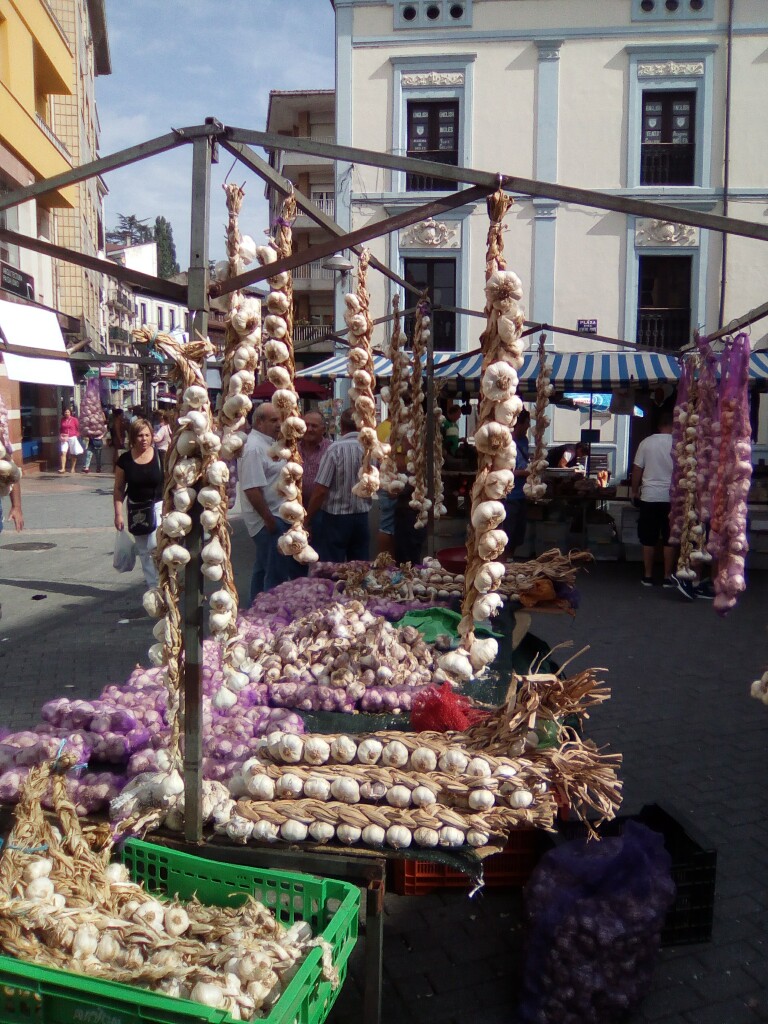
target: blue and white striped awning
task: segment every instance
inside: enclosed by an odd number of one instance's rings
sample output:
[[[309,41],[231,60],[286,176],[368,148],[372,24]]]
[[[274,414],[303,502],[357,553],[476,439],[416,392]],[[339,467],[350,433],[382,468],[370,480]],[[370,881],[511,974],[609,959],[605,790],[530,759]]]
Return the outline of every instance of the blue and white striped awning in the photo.
[[[677,358],[672,354],[645,352],[573,352],[551,353],[547,359],[552,368],[551,382],[559,389],[605,391],[621,387],[646,386],[675,382],[681,375]],[[435,378],[448,379],[471,379],[480,377],[482,358],[480,354],[469,355],[457,361],[455,352],[435,352]],[[339,354],[299,373],[300,377],[345,377],[347,373],[347,359]],[[538,372],[538,354],[532,351],[526,354],[524,366],[518,374],[525,390],[533,390]],[[755,383],[768,383],[768,352],[752,353],[750,364],[750,379]],[[374,355],[374,370],[377,377],[390,377],[392,363],[382,355]]]

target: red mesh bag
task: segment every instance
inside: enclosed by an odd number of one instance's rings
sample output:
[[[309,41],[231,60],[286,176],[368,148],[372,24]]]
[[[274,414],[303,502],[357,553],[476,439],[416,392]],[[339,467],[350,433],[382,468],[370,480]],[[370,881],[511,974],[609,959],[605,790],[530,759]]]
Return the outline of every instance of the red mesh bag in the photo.
[[[411,715],[411,725],[415,731],[463,731],[487,717],[488,713],[473,707],[468,697],[455,693],[447,681],[440,686],[432,685],[427,687],[414,697]]]

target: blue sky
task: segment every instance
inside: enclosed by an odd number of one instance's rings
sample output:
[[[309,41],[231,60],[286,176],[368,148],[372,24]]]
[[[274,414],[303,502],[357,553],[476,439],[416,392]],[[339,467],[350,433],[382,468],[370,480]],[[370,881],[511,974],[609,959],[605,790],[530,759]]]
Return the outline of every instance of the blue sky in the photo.
[[[172,128],[204,123],[205,116],[213,116],[225,123],[264,131],[270,89],[332,88],[334,63],[333,10],[328,0],[105,0],[113,74],[97,79],[97,104],[101,127],[100,150],[101,156],[166,133]],[[105,201],[107,228],[115,226],[120,212],[151,220],[160,214],[172,222],[179,264],[185,270],[189,260],[191,146],[157,156],[104,176],[110,192]],[[263,182],[239,164],[232,172],[232,179],[246,185],[246,197],[241,216],[241,230],[258,238],[267,226],[267,211],[263,196]],[[211,254],[215,259],[223,257],[226,214],[221,184],[233,161],[225,152],[218,167],[214,167],[211,196]]]

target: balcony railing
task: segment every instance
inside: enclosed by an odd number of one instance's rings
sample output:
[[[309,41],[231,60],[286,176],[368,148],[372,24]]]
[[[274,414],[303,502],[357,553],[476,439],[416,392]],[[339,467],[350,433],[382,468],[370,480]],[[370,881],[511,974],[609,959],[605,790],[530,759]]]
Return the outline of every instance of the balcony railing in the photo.
[[[310,342],[325,339],[332,330],[332,327],[328,325],[316,325],[294,324],[293,329],[293,341]]]
[[[692,185],[694,181],[694,166],[695,146],[691,144],[644,144],[641,148],[641,185]]]
[[[331,217],[335,217],[335,199],[332,197],[328,198],[311,196],[312,201],[319,211]]]
[[[406,177],[406,191],[456,191],[458,187],[457,182],[411,172],[407,172]],[[417,152],[408,152],[407,156],[411,158],[422,159],[457,167],[457,155],[454,151],[448,152],[430,151],[428,152],[421,151]]]
[[[109,283],[106,300],[107,304],[113,307],[118,307],[133,314],[134,306],[133,294],[121,284]]]
[[[315,280],[334,281],[334,271],[323,267],[320,261],[315,261],[298,267],[293,272],[293,276],[295,280]]]
[[[637,335],[637,344],[648,348],[671,352],[678,350],[690,341],[690,309],[680,309],[640,308],[638,312]]]
[[[36,122],[45,135],[58,151],[67,161],[71,166],[73,163],[73,158],[66,146],[57,136],[52,129],[42,117],[36,111],[35,117]]]
[[[109,326],[109,340],[113,342],[119,342],[117,343],[127,344],[131,342],[131,336],[129,330],[116,326]]]

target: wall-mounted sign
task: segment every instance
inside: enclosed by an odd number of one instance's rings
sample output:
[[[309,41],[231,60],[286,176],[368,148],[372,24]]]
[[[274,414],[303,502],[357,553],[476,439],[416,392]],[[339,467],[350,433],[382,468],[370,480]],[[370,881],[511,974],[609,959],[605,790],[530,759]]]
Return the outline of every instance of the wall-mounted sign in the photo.
[[[103,378],[117,378],[117,363],[106,363],[100,365],[99,370],[100,376]]]
[[[34,279],[33,277],[4,262],[0,262],[0,289],[20,296],[31,301],[35,301]]]
[[[584,334],[597,334],[598,330],[598,323],[597,319],[577,319],[577,332]]]

